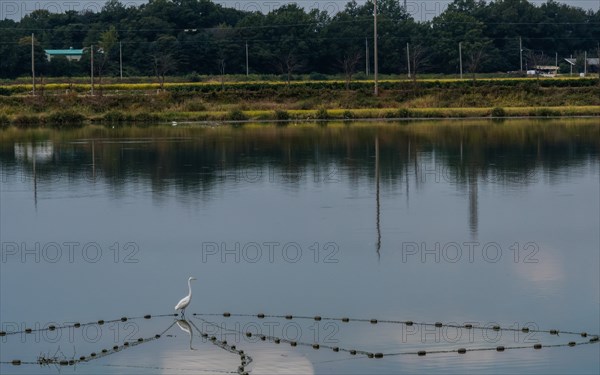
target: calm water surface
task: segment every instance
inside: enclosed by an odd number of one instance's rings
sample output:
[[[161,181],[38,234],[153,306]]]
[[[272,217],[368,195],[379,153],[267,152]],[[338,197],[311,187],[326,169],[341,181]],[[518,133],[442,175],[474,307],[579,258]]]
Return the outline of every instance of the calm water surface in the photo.
[[[600,333],[600,127],[597,120],[554,120],[550,121],[389,123],[230,127],[87,128],[71,131],[3,129],[0,133],[1,330],[8,332],[128,317],[137,319],[0,337],[0,373],[236,373],[241,359],[200,336],[203,331],[244,350],[254,361],[245,369],[255,373],[600,373],[600,344],[532,349],[535,343],[549,345],[590,340],[576,335],[521,332],[520,328]],[[514,332],[396,324],[246,316],[234,314],[261,314],[338,317],[510,327]],[[328,348],[294,347],[244,336],[247,331],[313,344],[389,354],[481,348],[490,350],[456,353],[401,354],[374,359]],[[36,362],[39,358],[74,359],[157,334],[160,338],[73,366],[26,364],[14,367],[10,361]],[[169,314],[187,291],[187,276],[195,276],[193,300],[186,313],[189,325],[181,328]],[[496,352],[496,346],[527,347]],[[229,311],[235,316],[200,315]]]

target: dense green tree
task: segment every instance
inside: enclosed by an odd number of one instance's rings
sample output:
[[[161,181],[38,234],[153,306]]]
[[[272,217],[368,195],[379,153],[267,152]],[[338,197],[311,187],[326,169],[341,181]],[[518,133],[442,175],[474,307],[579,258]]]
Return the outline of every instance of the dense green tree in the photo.
[[[157,76],[157,70],[167,74],[188,74],[194,72],[204,74],[245,73],[245,45],[248,44],[250,71],[254,73],[279,73],[291,79],[292,74],[314,72],[345,75],[364,68],[368,58],[373,67],[373,1],[359,2],[352,0],[336,14],[302,8],[295,4],[284,5],[265,14],[224,7],[209,0],[153,0],[138,6],[126,5],[118,0],[108,0],[99,13],[69,11],[59,14],[37,10],[17,21],[0,19],[0,78],[9,78],[30,75],[31,52],[22,42],[34,32],[36,41],[36,63],[41,74],[64,75],[88,74],[90,70],[89,52],[80,62],[46,61],[43,49],[97,48],[97,73],[100,77],[117,74],[117,44],[122,43],[124,74]],[[491,72],[519,70],[519,40],[522,39],[524,63],[530,66],[534,60],[553,62],[555,57],[577,56],[587,51],[589,56],[596,56],[600,32],[600,11],[593,12],[550,0],[538,6],[526,0],[453,0],[444,12],[430,21],[416,23],[397,0],[378,0],[379,71],[383,73],[405,73],[407,69],[406,43],[411,43],[411,71],[424,72],[459,73],[458,44],[463,43],[463,71]]]
[[[32,58],[31,35],[19,37],[16,41],[6,45],[8,48],[3,49],[0,63],[1,71],[8,73],[6,76],[10,77],[11,72],[14,76],[25,75],[31,75]],[[34,63],[37,77],[49,74],[47,69],[48,63],[45,52],[41,45],[40,41],[34,37]]]
[[[179,44],[175,37],[168,35],[163,35],[156,41],[152,43],[151,48],[152,67],[153,67],[154,74],[157,78],[162,88],[165,82],[166,75],[176,73],[178,68]]]
[[[432,55],[432,64],[437,68],[436,70],[446,73],[457,73],[459,70],[459,43],[462,43],[463,57],[468,56],[468,60],[476,55],[481,55],[480,52],[487,56],[494,54],[492,44],[490,39],[484,35],[484,24],[473,16],[466,12],[455,10],[451,7],[441,15],[433,19],[431,32],[433,36]]]
[[[118,33],[115,27],[111,25],[111,27],[100,35],[100,39],[98,45],[98,50],[96,68],[97,66],[98,77],[101,84],[102,82],[102,76],[105,71],[109,66],[109,63],[112,57],[116,55],[116,51],[118,44]]]

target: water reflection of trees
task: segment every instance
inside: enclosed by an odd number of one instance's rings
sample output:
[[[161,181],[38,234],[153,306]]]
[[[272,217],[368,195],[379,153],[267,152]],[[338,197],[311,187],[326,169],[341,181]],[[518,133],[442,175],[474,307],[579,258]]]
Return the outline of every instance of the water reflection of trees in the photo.
[[[68,133],[43,132],[43,139],[53,141],[53,152],[49,157],[47,142],[43,143],[44,159],[36,157],[36,180],[51,183],[58,180],[103,182],[117,193],[133,182],[148,185],[156,193],[173,189],[179,194],[209,193],[224,184],[260,182],[274,182],[298,187],[305,183],[343,182],[358,188],[362,182],[375,181],[375,135],[379,137],[379,170],[382,187],[389,192],[405,190],[409,179],[416,189],[433,182],[451,183],[466,191],[478,182],[526,185],[538,180],[542,175],[560,176],[560,169],[586,164],[589,160],[597,160],[600,137],[598,127],[594,123],[572,124],[563,122],[490,124],[485,122],[480,124],[423,124],[368,126],[291,127],[284,128],[270,127],[249,128],[123,129],[115,132],[108,129],[90,128]],[[14,147],[29,143],[36,149],[35,143],[19,138],[19,133],[12,132],[12,137],[0,133],[0,159],[5,179],[12,174],[24,178],[32,178],[32,153],[17,155]]]
[[[388,124],[375,126],[351,125],[334,125],[326,127],[301,126],[277,127],[271,126],[231,128],[133,128],[111,129],[91,127],[70,132],[39,130],[0,132],[0,163],[3,183],[13,180],[32,181],[36,202],[38,187],[58,184],[103,183],[117,199],[133,189],[150,190],[156,200],[170,195],[185,203],[208,199],[214,194],[233,185],[255,183],[276,183],[291,189],[298,189],[307,184],[342,183],[358,191],[369,190],[378,198],[381,190],[387,194],[405,195],[408,204],[411,189],[419,190],[432,183],[451,184],[464,195],[469,207],[469,226],[472,236],[476,237],[478,228],[478,191],[481,185],[490,184],[526,186],[542,179],[550,183],[560,182],[591,162],[597,163],[600,145],[600,130],[594,121],[553,121],[492,123],[488,122]],[[379,229],[380,209],[377,198],[376,219]],[[377,237],[376,248],[381,247],[381,238]]]
[[[547,123],[443,125],[427,124],[368,126],[293,127],[231,128],[209,129],[205,128],[169,129],[150,129],[144,138],[132,138],[142,133],[137,129],[129,134],[126,128],[116,133],[96,128],[60,135],[60,139],[55,140],[56,134],[46,131],[46,139],[54,142],[53,154],[48,156],[48,142],[39,145],[45,154],[43,159],[37,158],[37,179],[51,181],[60,178],[92,180],[96,178],[116,187],[132,180],[150,182],[153,189],[160,190],[175,185],[182,193],[210,190],[222,183],[257,181],[261,178],[273,182],[300,183],[308,178],[318,183],[343,177],[351,184],[358,184],[363,178],[374,180],[375,136],[379,138],[379,162],[382,184],[392,190],[401,188],[407,173],[412,175],[416,187],[427,183],[443,181],[466,186],[480,178],[483,182],[528,184],[542,173],[551,175],[562,168],[585,164],[590,159],[597,160],[600,137],[598,126],[591,124],[573,125],[560,123]],[[22,175],[30,177],[32,155],[15,155],[15,144],[21,148],[24,142],[15,133],[13,139],[0,136],[0,161],[5,169],[17,168]]]

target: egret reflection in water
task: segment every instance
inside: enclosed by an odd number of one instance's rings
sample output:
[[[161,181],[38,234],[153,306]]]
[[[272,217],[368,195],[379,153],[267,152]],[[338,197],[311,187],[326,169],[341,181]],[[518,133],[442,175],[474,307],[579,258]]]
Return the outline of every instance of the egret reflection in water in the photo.
[[[197,350],[192,347],[193,333],[191,325],[184,319],[180,319],[182,320],[177,320],[176,323],[181,330],[185,332],[189,335],[189,342],[190,350]]]

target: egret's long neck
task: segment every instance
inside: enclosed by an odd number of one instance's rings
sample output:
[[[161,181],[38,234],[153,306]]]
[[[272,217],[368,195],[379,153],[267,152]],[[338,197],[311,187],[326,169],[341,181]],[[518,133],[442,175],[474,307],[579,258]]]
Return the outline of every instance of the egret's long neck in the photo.
[[[192,294],[191,285],[191,280],[188,280],[188,286],[189,292],[188,296],[190,296],[190,298]]]

